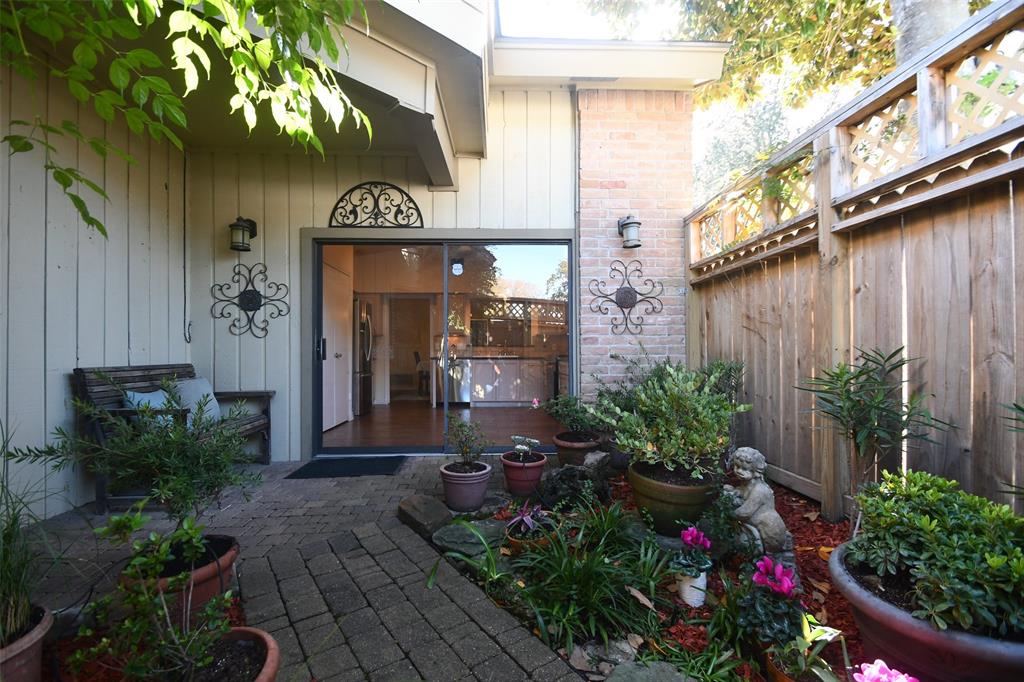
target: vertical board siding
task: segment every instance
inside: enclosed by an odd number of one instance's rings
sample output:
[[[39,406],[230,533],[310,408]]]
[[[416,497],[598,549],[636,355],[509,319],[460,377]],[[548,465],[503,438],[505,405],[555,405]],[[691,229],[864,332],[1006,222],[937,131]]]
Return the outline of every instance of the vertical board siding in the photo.
[[[313,274],[300,272],[299,235],[301,228],[327,226],[332,208],[341,194],[360,182],[384,179],[409,191],[420,207],[426,228],[505,228],[572,229],[575,209],[574,115],[570,95],[565,92],[493,90],[489,103],[488,159],[459,158],[459,191],[431,191],[419,160],[410,156],[315,156],[211,150],[190,151],[188,168],[190,267],[193,325],[192,359],[199,373],[212,377],[216,390],[265,389],[277,391],[272,402],[272,455],[275,460],[297,460],[311,453],[300,453],[301,280]],[[288,284],[291,315],[270,321],[267,338],[237,337],[229,332],[230,319],[209,320],[208,310],[210,286],[229,281],[234,263],[266,263],[269,281]],[[260,227],[251,252],[240,257],[229,249],[228,226],[238,214],[256,219]]]
[[[10,128],[10,119],[30,120],[38,115],[52,122],[75,121],[87,136],[104,136],[136,157],[131,166],[112,153],[105,160],[70,138],[51,136],[58,164],[75,165],[90,179],[104,186],[111,200],[105,202],[85,188],[73,188],[108,229],[107,239],[82,223],[59,186],[45,174],[40,149],[0,158],[0,325],[0,419],[13,434],[15,445],[42,445],[56,427],[73,425],[69,376],[74,367],[188,359],[189,351],[180,332],[183,264],[180,244],[184,223],[181,207],[184,183],[183,157],[178,151],[129,134],[122,123],[106,124],[87,107],[80,107],[57,78],[29,82],[7,70],[0,71],[0,135],[25,132]],[[44,485],[49,495],[35,511],[49,516],[91,499],[92,492],[82,477],[69,470],[56,475],[36,465],[23,465],[12,470],[15,485]]]

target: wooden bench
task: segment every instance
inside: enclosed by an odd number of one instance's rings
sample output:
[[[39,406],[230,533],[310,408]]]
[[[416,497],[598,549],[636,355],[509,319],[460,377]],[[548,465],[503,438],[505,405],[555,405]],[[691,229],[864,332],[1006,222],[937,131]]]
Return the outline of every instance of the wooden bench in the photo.
[[[110,367],[75,368],[72,377],[72,389],[77,398],[103,408],[117,415],[132,416],[138,411],[124,407],[124,390],[149,392],[160,389],[162,381],[191,379],[197,376],[193,364],[168,364]],[[260,434],[261,440],[261,463],[268,464],[270,460],[270,438],[271,432],[270,403],[275,391],[214,391],[214,396],[226,411],[226,402],[251,400],[260,403],[260,411],[230,420],[230,424],[244,437]],[[112,504],[118,506],[136,501],[138,497],[108,495],[106,476],[96,476],[96,505],[98,513],[105,513]],[[91,420],[79,424],[80,433],[103,443],[106,435],[98,422]],[[176,413],[175,418],[187,418],[187,410],[160,410],[156,412]]]

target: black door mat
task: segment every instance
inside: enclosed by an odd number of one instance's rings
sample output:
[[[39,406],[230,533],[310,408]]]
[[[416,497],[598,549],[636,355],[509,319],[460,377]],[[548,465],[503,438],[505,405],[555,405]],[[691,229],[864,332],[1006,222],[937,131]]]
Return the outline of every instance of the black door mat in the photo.
[[[288,479],[310,479],[394,475],[407,458],[402,455],[392,457],[351,457],[324,459],[315,460],[301,467],[284,478]]]

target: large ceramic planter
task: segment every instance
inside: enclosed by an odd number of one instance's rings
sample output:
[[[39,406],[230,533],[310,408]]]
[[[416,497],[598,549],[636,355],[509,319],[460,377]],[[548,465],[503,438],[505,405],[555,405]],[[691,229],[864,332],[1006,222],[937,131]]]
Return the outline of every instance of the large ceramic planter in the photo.
[[[588,434],[573,432],[563,432],[552,437],[555,445],[560,466],[572,465],[579,466],[583,464],[587,454],[598,448],[598,441]]]
[[[44,638],[53,625],[54,619],[49,610],[43,609],[43,614],[39,622],[34,628],[17,640],[5,647],[0,649],[0,681],[5,682],[38,682],[41,677],[41,670],[42,648]]]
[[[482,505],[486,494],[487,487],[492,471],[491,465],[481,462],[477,462],[485,469],[477,472],[463,473],[449,470],[449,467],[457,463],[448,463],[439,468],[443,484],[446,503],[449,508],[456,511],[465,512],[477,511]]]
[[[647,511],[652,517],[655,531],[661,535],[672,536],[678,535],[684,524],[688,525],[696,522],[710,503],[714,487],[710,484],[694,486],[675,484],[661,481],[648,475],[647,471],[653,469],[654,465],[632,463],[628,470],[628,480],[633,489],[636,504]]]
[[[867,660],[882,659],[891,667],[920,678],[924,682],[1006,682],[1024,680],[1024,643],[1006,641],[955,631],[939,631],[930,624],[883,600],[861,586],[847,569],[844,562],[847,544],[839,546],[830,556],[829,567],[833,582],[850,604],[859,630]]]
[[[233,627],[223,638],[232,641],[253,641],[261,644],[265,654],[265,661],[262,669],[253,682],[275,682],[280,665],[280,653],[279,646],[271,635],[260,629],[248,627]]]
[[[239,553],[239,546],[234,537],[210,534],[204,537],[216,550],[220,549],[218,558],[191,571],[189,584],[191,588],[191,605],[190,612],[193,620],[199,616],[203,606],[213,598],[222,594],[231,588],[234,578],[235,563]],[[162,591],[168,591],[169,584],[167,578],[161,578],[158,587]],[[185,589],[186,593],[189,589],[188,584]]]
[[[545,455],[538,453],[532,453],[541,458],[537,462],[520,462],[515,459],[517,454],[514,450],[500,455],[504,473],[506,489],[513,495],[517,497],[528,497],[536,494],[547,460]]]

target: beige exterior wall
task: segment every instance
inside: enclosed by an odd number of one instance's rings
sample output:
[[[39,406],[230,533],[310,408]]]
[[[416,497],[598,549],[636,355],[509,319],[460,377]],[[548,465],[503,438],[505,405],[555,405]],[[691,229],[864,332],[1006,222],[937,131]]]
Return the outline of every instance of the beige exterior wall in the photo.
[[[82,223],[70,202],[44,170],[42,150],[0,156],[0,330],[0,419],[14,436],[14,445],[42,445],[55,428],[72,426],[69,374],[75,367],[184,362],[190,355],[182,333],[186,314],[183,247],[184,213],[184,156],[169,146],[131,135],[123,124],[108,125],[70,96],[64,81],[29,82],[0,70],[0,135],[27,132],[21,126],[12,131],[8,122],[42,116],[52,122],[75,121],[88,136],[105,136],[136,159],[131,166],[113,154],[103,159],[70,138],[50,137],[56,149],[55,163],[77,164],[88,179],[105,184],[111,201],[104,202],[85,188],[77,189],[109,231],[107,239]],[[52,495],[39,505],[39,512],[50,516],[93,498],[92,486],[75,472],[49,473],[39,466],[12,466],[16,485],[42,484]]]
[[[385,180],[407,189],[420,206],[426,228],[499,229],[571,229],[574,225],[575,186],[574,107],[570,93],[559,90],[494,90],[489,99],[488,159],[459,158],[459,192],[430,192],[421,163],[413,157],[329,156],[325,159],[299,154],[253,154],[229,150],[196,150],[189,153],[188,175],[190,263],[193,297],[193,341],[190,354],[198,372],[211,378],[217,390],[267,389],[277,391],[272,404],[272,452],[274,460],[300,460],[301,453],[301,279],[312,275],[300,269],[300,228],[326,226],[335,201],[348,189],[362,181]],[[229,334],[229,320],[213,320],[209,314],[211,284],[228,282],[237,262],[267,264],[269,280],[289,285],[290,315],[270,321],[269,334],[263,339]],[[240,254],[230,250],[227,226],[239,215],[255,219],[260,227],[251,252]]]
[[[578,281],[580,294],[581,393],[588,398],[596,390],[595,372],[611,382],[620,376],[624,364],[610,355],[635,356],[641,344],[653,358],[685,359],[685,329],[686,291],[683,246],[683,220],[692,202],[692,164],[691,151],[692,95],[688,92],[581,90],[578,94],[580,137],[580,256]],[[608,278],[614,260],[641,261],[643,276],[663,284],[662,312],[643,315],[642,334],[613,334],[612,320],[623,316],[614,305],[607,315],[591,310],[590,280],[604,280],[611,291],[621,283]],[[624,250],[617,229],[617,220],[631,213],[643,223],[640,232],[642,248]],[[633,281],[643,291],[642,282]]]

